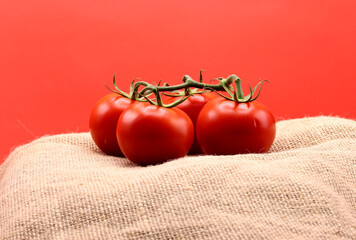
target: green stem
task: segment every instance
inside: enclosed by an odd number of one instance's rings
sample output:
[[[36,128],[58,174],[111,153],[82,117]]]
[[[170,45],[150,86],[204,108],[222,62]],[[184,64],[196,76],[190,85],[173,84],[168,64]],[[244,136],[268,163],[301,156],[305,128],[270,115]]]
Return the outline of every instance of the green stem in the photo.
[[[156,100],[157,106],[163,106],[163,104],[160,93],[159,91],[155,90],[154,92],[156,96]]]
[[[236,86],[236,95],[237,99],[242,100],[245,98],[243,92],[242,86],[241,85],[241,81],[239,77],[238,79],[237,75],[235,79],[234,79]]]
[[[158,106],[167,107],[173,107],[185,101],[188,97],[197,93],[203,93],[201,92],[197,92],[197,89],[203,89],[213,91],[226,99],[240,103],[243,103],[253,101],[258,97],[261,91],[262,85],[265,80],[257,84],[252,90],[250,85],[250,94],[245,97],[243,91],[240,78],[234,74],[233,74],[226,78],[219,78],[219,84],[207,84],[202,82],[202,77],[200,73],[199,82],[195,81],[188,75],[184,75],[182,84],[175,85],[171,86],[165,83],[163,86],[149,84],[149,83],[142,81],[137,82],[133,84],[132,82],[130,95],[131,99],[141,101],[139,100],[143,98],[150,103]],[[161,98],[161,93],[165,95],[170,96],[169,94],[165,94],[164,92],[174,92],[179,94],[175,96],[183,96],[179,100],[167,105],[164,104]],[[152,94],[156,95],[155,103],[147,97]],[[258,93],[254,99],[253,96],[254,92],[258,89],[259,85],[261,86]],[[229,97],[223,95],[218,91],[225,91],[231,96]],[[236,90],[233,92],[234,89],[231,85],[235,83]],[[119,91],[116,85],[114,80],[115,88]],[[144,87],[139,91],[140,86]],[[196,88],[193,90],[189,89],[191,88]],[[177,91],[183,89],[185,91]],[[121,91],[117,93],[122,94]]]
[[[197,82],[193,80],[190,76],[186,75],[185,75],[183,79],[184,83],[176,85],[170,86],[156,86],[143,81],[137,82],[135,84],[134,90],[135,88],[137,91],[140,86],[144,86],[145,87],[141,90],[141,94],[148,94],[145,92],[150,92],[156,90],[160,92],[173,91],[183,89],[191,88],[191,87],[195,88],[204,89],[212,89],[218,91],[223,91],[229,86],[227,86],[227,82],[222,80],[217,84],[209,84]]]
[[[206,70],[200,70],[199,84],[200,83],[202,83],[203,82],[202,73],[203,72]]]

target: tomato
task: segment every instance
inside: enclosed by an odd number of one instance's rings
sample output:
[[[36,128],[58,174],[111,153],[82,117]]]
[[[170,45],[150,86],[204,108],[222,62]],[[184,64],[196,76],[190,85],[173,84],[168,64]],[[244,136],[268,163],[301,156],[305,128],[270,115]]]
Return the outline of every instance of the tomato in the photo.
[[[263,105],[255,101],[244,103],[239,103],[225,99],[220,99],[207,103],[201,111],[198,117],[196,129],[197,138],[202,149],[205,154],[230,155],[244,153],[254,153],[267,152],[270,148],[275,137],[276,130],[275,119],[269,110]]]
[[[120,148],[126,157],[133,162],[140,165],[152,165],[162,163],[169,160],[185,156],[188,152],[192,144],[194,135],[194,127],[189,117],[184,112],[179,109],[173,108],[168,108],[152,105],[146,102],[136,102],[128,107],[121,115],[117,124],[117,137]]]
[[[176,106],[176,108],[178,108],[185,112],[190,118],[192,121],[194,126],[194,130],[196,127],[196,122],[198,118],[199,114],[201,110],[205,105],[208,102],[214,99],[218,98],[218,95],[214,93],[210,92],[208,93],[195,94],[189,97],[182,103]],[[199,154],[203,153],[197,140],[196,134],[195,133],[192,146],[189,152],[189,154]],[[168,102],[172,102],[176,100],[176,98],[173,98],[168,100]]]
[[[90,131],[92,138],[97,146],[105,153],[109,155],[120,156],[124,156],[118,144],[116,136],[116,130],[117,122],[121,114],[133,101],[120,95],[115,93],[106,95],[97,102],[92,110],[89,123]]]

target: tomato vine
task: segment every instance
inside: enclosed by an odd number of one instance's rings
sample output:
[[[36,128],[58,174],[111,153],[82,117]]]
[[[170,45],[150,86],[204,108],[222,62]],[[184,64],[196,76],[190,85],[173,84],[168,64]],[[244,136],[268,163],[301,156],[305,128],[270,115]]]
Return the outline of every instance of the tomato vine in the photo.
[[[261,92],[262,88],[264,82],[270,82],[267,80],[262,80],[252,88],[249,83],[249,94],[245,96],[242,89],[241,80],[237,75],[233,74],[225,78],[221,77],[213,79],[219,82],[216,84],[203,83],[202,78],[202,69],[200,72],[200,78],[197,82],[188,75],[184,75],[182,79],[183,83],[175,85],[169,85],[167,82],[160,86],[160,82],[156,85],[141,80],[141,81],[134,82],[140,78],[133,79],[130,85],[130,93],[128,94],[119,89],[116,83],[114,75],[113,82],[115,90],[112,89],[107,86],[108,89],[124,97],[137,101],[146,101],[153,105],[169,108],[175,107],[185,101],[190,96],[211,91],[216,93],[226,99],[240,103],[252,102],[257,99]],[[182,97],[178,100],[168,104],[163,103],[162,99],[162,95],[177,97]],[[154,100],[147,97],[153,94],[155,96]],[[227,92],[229,96],[225,96],[220,92]],[[257,90],[257,96],[253,96]],[[235,83],[235,89],[233,86]]]

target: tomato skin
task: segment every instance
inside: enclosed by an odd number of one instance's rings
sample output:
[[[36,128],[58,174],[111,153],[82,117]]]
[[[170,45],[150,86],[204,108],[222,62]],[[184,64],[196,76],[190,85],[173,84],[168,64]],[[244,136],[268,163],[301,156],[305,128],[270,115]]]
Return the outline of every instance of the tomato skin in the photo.
[[[95,104],[93,108],[90,116],[89,125],[90,131],[92,138],[97,146],[105,153],[109,155],[124,157],[124,156],[118,144],[116,136],[116,130],[117,122],[121,114],[132,102],[130,99],[123,97],[116,93],[112,93],[107,95],[102,98]]]
[[[176,106],[176,108],[180,109],[188,115],[192,121],[193,125],[194,125],[194,129],[196,129],[196,124],[199,114],[201,110],[208,102],[218,98],[218,95],[214,93],[210,92],[209,93],[193,94],[195,95],[189,97],[182,103]],[[192,146],[188,154],[202,154],[203,152],[198,142],[196,134],[194,134],[194,138]],[[177,98],[173,98],[168,100],[170,102],[177,100]]]
[[[131,161],[140,165],[152,165],[162,163],[175,158],[184,157],[188,152],[193,141],[194,131],[193,125],[189,117],[181,110],[174,108],[166,108],[153,105],[146,102],[136,102],[128,107],[121,115],[117,124],[117,137],[120,148],[126,157]]]
[[[255,101],[246,103],[238,103],[224,99],[221,99],[207,103],[198,116],[196,132],[199,143],[204,153],[206,154],[229,155],[245,153],[258,153],[267,152],[270,148],[275,137],[276,130],[275,119],[267,107]]]

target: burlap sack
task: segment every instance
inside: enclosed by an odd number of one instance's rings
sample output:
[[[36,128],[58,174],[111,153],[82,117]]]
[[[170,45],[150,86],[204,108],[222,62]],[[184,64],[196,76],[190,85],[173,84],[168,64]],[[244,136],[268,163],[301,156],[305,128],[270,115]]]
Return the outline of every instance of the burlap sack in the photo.
[[[356,121],[330,117],[317,117],[282,121],[277,124],[277,136],[270,153],[227,156],[208,156],[186,157],[155,166],[139,167],[122,158],[109,157],[100,152],[87,133],[67,134],[44,137],[16,149],[0,168],[0,239],[356,239]]]

